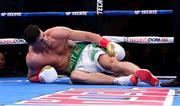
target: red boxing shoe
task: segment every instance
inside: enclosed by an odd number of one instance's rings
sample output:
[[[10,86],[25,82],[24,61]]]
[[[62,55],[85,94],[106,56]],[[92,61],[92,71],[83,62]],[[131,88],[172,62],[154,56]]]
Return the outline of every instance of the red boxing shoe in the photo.
[[[140,80],[149,84],[152,86],[158,86],[159,84],[159,82],[158,77],[157,79],[154,75],[153,76],[151,72],[146,69],[140,69],[136,71],[135,74]]]
[[[135,75],[131,75],[130,80],[130,81],[132,84],[134,86],[138,84],[138,79]]]

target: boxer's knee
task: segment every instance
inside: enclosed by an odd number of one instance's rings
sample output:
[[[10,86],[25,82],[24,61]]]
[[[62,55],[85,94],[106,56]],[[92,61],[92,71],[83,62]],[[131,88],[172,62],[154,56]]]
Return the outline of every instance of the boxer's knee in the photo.
[[[78,70],[74,70],[74,72],[73,70],[70,76],[71,81],[74,83],[81,83],[86,82],[87,79],[85,75],[83,75],[88,73]]]
[[[115,73],[119,73],[120,71],[121,66],[119,61],[115,59],[113,59],[111,63],[111,70]]]
[[[77,71],[72,71],[70,76],[71,80],[77,79],[78,73]]]
[[[109,70],[110,70],[115,74],[113,75],[118,75],[118,76],[122,74],[124,75],[128,72],[126,72],[128,67],[124,65],[127,65],[123,63],[125,62],[118,61],[116,58],[112,58],[110,62],[109,63]],[[128,74],[127,73],[127,75],[128,75]]]
[[[117,59],[115,57],[111,57],[106,54],[102,55],[101,55],[98,60],[100,65],[105,69],[107,70],[111,70],[114,69],[114,65],[116,64]]]
[[[118,69],[119,65],[118,66],[119,62],[115,57],[111,57],[109,60],[108,64],[108,68],[113,71],[116,71]]]

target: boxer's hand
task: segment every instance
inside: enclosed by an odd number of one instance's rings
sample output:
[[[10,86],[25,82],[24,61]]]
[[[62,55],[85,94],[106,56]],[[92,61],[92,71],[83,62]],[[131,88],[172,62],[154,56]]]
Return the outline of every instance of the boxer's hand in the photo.
[[[55,69],[52,67],[48,65],[44,67],[41,69],[41,71],[38,76],[40,82],[43,83],[51,83],[55,81],[58,77],[58,75]]]
[[[125,55],[125,51],[123,47],[118,44],[114,42],[109,42],[106,48],[107,48],[107,54],[108,52],[109,56],[114,57],[114,56],[119,60],[120,60],[124,59]]]
[[[125,56],[125,51],[123,47],[118,44],[114,42],[112,42],[104,38],[102,38],[99,44],[100,46],[107,49],[107,54],[112,57],[116,56],[115,57],[119,60],[122,60]]]

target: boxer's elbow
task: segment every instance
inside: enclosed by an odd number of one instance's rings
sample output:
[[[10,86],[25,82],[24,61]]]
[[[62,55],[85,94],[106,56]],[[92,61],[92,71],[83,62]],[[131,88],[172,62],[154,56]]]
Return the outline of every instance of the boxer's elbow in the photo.
[[[30,82],[35,83],[39,82],[36,80],[36,76],[34,76],[28,75],[27,77],[29,81]]]
[[[29,82],[32,82],[33,84],[34,81],[32,77],[28,76],[27,79],[28,77]]]

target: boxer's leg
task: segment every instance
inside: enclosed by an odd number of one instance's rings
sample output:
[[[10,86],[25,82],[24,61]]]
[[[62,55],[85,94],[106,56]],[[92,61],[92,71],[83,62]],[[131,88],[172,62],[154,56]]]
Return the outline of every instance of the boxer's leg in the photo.
[[[110,57],[106,54],[102,54],[104,55],[99,56],[98,62],[99,64],[99,68],[100,66],[102,67],[106,70],[112,71],[115,75],[115,76],[122,75],[128,75],[135,74],[135,71],[141,68],[136,65],[130,62],[124,61],[119,61],[114,57]]]
[[[130,85],[136,85],[138,83],[138,79],[134,76],[136,75],[132,75],[126,76],[116,77],[108,75],[102,73],[94,72],[89,72],[80,70],[76,70],[72,72],[70,77],[72,81],[72,82],[77,83],[92,84],[112,84],[127,85],[125,86]]]
[[[116,75],[120,74],[129,75],[133,74],[137,77],[142,81],[147,83],[153,86],[157,86],[159,84],[159,80],[154,76],[153,76],[151,72],[146,69],[142,69],[136,65],[130,62],[125,62],[117,61],[117,59],[110,57],[106,55],[101,55],[99,58],[99,62],[101,65],[103,67],[108,70],[114,71],[112,72]]]

